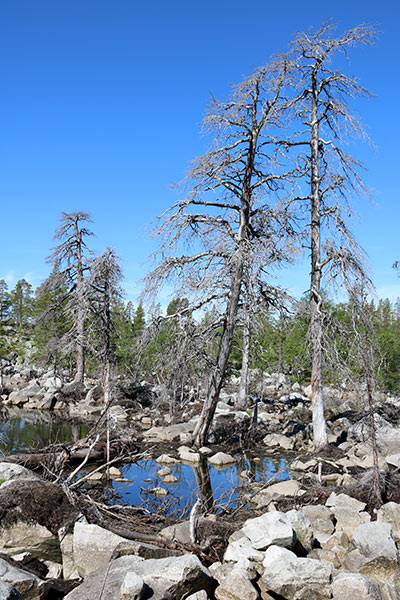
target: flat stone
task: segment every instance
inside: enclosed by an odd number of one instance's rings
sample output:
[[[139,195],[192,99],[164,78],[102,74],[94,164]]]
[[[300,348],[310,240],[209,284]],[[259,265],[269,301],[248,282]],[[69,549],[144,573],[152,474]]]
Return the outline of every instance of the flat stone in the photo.
[[[161,476],[159,477],[164,477],[171,474],[172,472],[171,468],[167,467],[163,467],[157,471],[157,475]]]
[[[163,483],[167,485],[172,485],[177,483],[178,482],[178,478],[173,475],[166,475],[163,479]]]
[[[339,494],[332,492],[326,501],[325,505],[333,509],[333,513],[336,507],[340,508],[344,508],[352,510],[359,512],[365,510],[366,504],[355,499],[343,493]]]

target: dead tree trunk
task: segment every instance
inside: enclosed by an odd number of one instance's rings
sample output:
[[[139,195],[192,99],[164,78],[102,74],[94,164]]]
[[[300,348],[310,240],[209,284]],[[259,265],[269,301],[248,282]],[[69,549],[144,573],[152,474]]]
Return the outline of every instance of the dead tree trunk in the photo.
[[[311,139],[311,275],[310,300],[310,327],[312,350],[312,373],[311,377],[312,395],[312,417],[314,446],[316,450],[323,448],[328,444],[326,425],[324,414],[322,373],[322,330],[323,323],[321,289],[321,229],[320,196],[319,186],[320,182],[319,163],[319,124],[317,98],[318,94],[316,74],[314,70],[312,77]]]
[[[76,373],[74,378],[74,382],[83,382],[84,380],[85,359],[84,348],[85,324],[85,316],[83,302],[83,272],[82,249],[80,241],[80,234],[77,221],[75,221],[74,226],[75,234],[77,242],[76,247],[76,285],[77,307],[76,332]]]
[[[238,402],[237,400],[236,409],[243,410],[247,409],[248,399],[249,369],[250,365],[250,354],[251,332],[251,325],[255,307],[251,280],[247,281],[246,296],[243,324],[242,349],[242,359],[240,381]]]
[[[243,268],[243,257],[238,249],[236,260],[236,265],[232,280],[227,310],[222,333],[216,366],[211,376],[208,386],[207,396],[202,409],[200,417],[193,434],[194,445],[198,447],[204,446],[207,442],[208,433],[213,419],[224,379],[232,343],[235,326],[236,316],[240,297]]]

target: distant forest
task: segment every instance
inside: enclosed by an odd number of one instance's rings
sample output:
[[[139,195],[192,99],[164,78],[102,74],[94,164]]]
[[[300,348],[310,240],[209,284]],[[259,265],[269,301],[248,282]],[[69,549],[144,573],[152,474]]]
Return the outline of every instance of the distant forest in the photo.
[[[137,306],[123,300],[123,289],[112,296],[110,307],[111,312],[110,347],[113,373],[134,379],[165,383],[170,391],[178,395],[182,393],[182,386],[194,385],[207,378],[217,352],[220,327],[215,326],[217,308],[194,316],[179,316],[179,311],[189,304],[185,298],[174,298],[163,313],[159,305],[154,305],[146,312],[141,302]],[[27,361],[44,368],[53,368],[57,371],[68,370],[72,376],[76,368],[75,346],[72,342],[75,335],[73,316],[68,309],[67,281],[63,280],[55,282],[51,275],[36,291],[24,278],[9,290],[5,280],[0,280],[0,356],[4,358],[14,352]],[[280,311],[259,307],[253,320],[250,360],[250,368],[258,370],[259,374],[270,372],[280,372],[301,383],[309,383],[311,372],[311,352],[309,338],[309,300],[304,297]],[[362,326],[355,301],[335,302],[325,295],[323,304],[324,320],[324,370],[326,383],[337,386],[363,381],[363,368],[358,341]],[[400,298],[393,303],[386,299],[368,301],[365,308],[368,320],[370,349],[373,349],[375,383],[381,390],[400,394]],[[85,339],[86,373],[94,377],[101,376],[103,360],[103,335],[98,325],[98,315],[92,306],[85,316]],[[239,320],[243,317],[240,313],[230,356],[228,373],[239,374],[242,360],[243,328]]]

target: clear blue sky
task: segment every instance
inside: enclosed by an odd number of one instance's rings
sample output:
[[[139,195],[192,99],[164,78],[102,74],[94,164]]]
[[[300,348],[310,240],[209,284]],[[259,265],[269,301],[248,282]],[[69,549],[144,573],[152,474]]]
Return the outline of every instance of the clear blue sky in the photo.
[[[147,270],[146,257],[155,249],[145,233],[148,223],[178,198],[169,186],[182,178],[190,160],[205,150],[198,128],[210,93],[225,98],[230,86],[264,62],[275,52],[284,50],[295,32],[318,26],[329,17],[338,22],[340,31],[366,21],[383,30],[374,48],[352,51],[350,69],[377,97],[360,103],[357,108],[377,146],[377,152],[361,145],[357,154],[367,165],[366,181],[374,191],[375,204],[357,203],[356,235],[369,253],[375,284],[381,297],[400,295],[400,281],[390,265],[400,257],[399,231],[400,208],[398,188],[400,128],[399,124],[400,4],[397,0],[337,0],[329,4],[318,1],[220,0],[154,0],[147,3],[131,0],[1,0],[0,11],[1,101],[0,167],[1,224],[0,243],[0,278],[6,278],[11,288],[23,276],[36,287],[48,274],[50,268],[45,262],[61,212],[86,211],[93,215],[93,247],[99,252],[112,245],[122,258],[127,292],[134,300],[140,290],[139,280]],[[283,282],[299,295],[308,288],[307,267],[294,269],[283,276]]]

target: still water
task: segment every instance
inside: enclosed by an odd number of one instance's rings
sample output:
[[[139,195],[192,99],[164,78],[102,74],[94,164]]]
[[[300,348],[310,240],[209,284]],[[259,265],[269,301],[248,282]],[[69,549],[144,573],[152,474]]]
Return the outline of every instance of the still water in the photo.
[[[0,454],[5,455],[10,454],[19,450],[27,448],[34,449],[39,449],[52,443],[64,443],[78,440],[86,435],[88,431],[88,426],[81,423],[71,422],[67,422],[56,417],[50,413],[40,412],[33,413],[29,412],[18,411],[18,413],[9,412],[1,415],[0,428]]]
[[[237,462],[222,469],[217,469],[205,461],[199,465],[195,465],[180,463],[169,465],[172,474],[178,481],[173,484],[166,484],[158,473],[163,466],[156,463],[154,459],[140,461],[136,464],[123,465],[123,478],[131,480],[126,482],[112,481],[112,487],[119,500],[124,503],[136,506],[140,505],[151,513],[157,512],[176,518],[185,518],[198,497],[202,500],[204,505],[214,512],[220,512],[226,509],[232,509],[242,504],[246,506],[251,489],[250,482],[282,481],[289,478],[289,461],[285,458],[277,458],[264,457],[256,462],[243,455],[237,457]],[[167,490],[167,495],[159,496],[152,491],[161,489]]]
[[[250,491],[249,482],[267,482],[273,479],[278,482],[289,478],[289,460],[285,458],[261,457],[259,461],[252,460],[244,454],[236,457],[236,463],[223,469],[213,467],[205,460],[199,465],[180,463],[168,465],[172,474],[177,480],[175,484],[167,484],[158,472],[165,466],[156,463],[154,459],[141,460],[136,463],[121,465],[122,477],[125,481],[111,480],[108,484],[104,481],[100,484],[109,491],[110,503],[116,501],[134,506],[141,506],[150,513],[156,512],[176,518],[185,518],[198,497],[213,512],[234,508],[241,504],[246,505]],[[49,413],[33,413],[18,411],[18,414],[4,413],[0,418],[0,454],[7,455],[27,448],[39,449],[52,443],[61,443],[77,441],[87,434],[89,427],[85,424],[62,420]],[[161,489],[165,495],[158,495],[154,492],[155,488]]]

